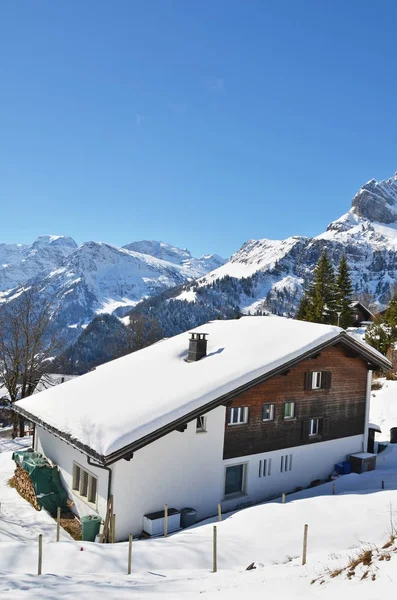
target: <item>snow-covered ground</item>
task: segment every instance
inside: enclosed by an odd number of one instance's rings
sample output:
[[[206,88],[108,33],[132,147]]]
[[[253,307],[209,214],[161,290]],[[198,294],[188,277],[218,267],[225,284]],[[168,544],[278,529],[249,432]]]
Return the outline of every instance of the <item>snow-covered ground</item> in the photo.
[[[354,577],[348,579],[345,571],[333,578],[330,574],[347,565],[363,548],[380,548],[389,538],[393,524],[397,526],[397,446],[391,445],[378,456],[377,471],[360,475],[353,474],[340,477],[336,482],[337,495],[332,495],[332,483],[288,496],[284,505],[278,501],[257,506],[224,516],[222,523],[218,523],[218,573],[212,573],[212,534],[214,521],[209,521],[165,538],[137,541],[133,545],[132,575],[126,576],[128,544],[106,545],[71,541],[65,533],[60,543],[55,542],[55,524],[45,512],[37,512],[6,485],[14,467],[9,452],[0,453],[0,598],[91,599],[158,598],[162,600],[199,598],[226,600],[244,597],[255,599],[274,596],[279,599],[304,598],[343,598],[366,600],[386,597],[397,591],[397,552],[383,549],[384,561],[374,557],[369,567],[357,566]],[[380,438],[387,440],[389,429],[397,423],[397,382],[386,382],[382,389],[373,393],[370,420],[382,426]],[[43,532],[43,576],[37,576],[37,535]],[[301,565],[303,527],[306,522],[309,526],[307,565]],[[253,562],[257,568],[246,572],[246,567]],[[381,489],[382,479],[385,483],[385,490]]]

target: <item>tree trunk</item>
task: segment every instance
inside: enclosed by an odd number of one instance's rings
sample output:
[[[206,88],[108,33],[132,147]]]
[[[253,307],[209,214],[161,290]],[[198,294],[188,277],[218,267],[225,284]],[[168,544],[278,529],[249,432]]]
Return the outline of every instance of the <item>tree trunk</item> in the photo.
[[[14,411],[12,414],[12,423],[13,427],[12,434],[12,439],[15,439],[17,436],[18,438],[18,423],[19,421],[18,416]]]
[[[25,433],[24,429],[25,425],[25,423],[24,418],[18,415],[18,423],[19,433],[19,437],[24,437]]]

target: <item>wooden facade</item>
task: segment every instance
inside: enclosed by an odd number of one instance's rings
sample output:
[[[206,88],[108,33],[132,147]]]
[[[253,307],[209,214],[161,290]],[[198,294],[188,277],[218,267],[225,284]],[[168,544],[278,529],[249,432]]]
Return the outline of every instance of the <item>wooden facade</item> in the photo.
[[[223,459],[227,459],[283,449],[321,441],[325,441],[363,434],[364,429],[367,376],[368,364],[363,358],[355,357],[341,345],[327,347],[314,357],[302,361],[283,374],[274,376],[264,382],[249,389],[233,399],[228,405],[226,416]],[[249,407],[247,423],[229,425],[230,408]],[[310,372],[324,372],[324,380],[327,384],[321,389],[309,389]],[[274,405],[273,419],[263,421],[263,407],[266,403]],[[285,402],[294,402],[294,418],[284,418]],[[318,432],[310,435],[311,419],[318,419]]]

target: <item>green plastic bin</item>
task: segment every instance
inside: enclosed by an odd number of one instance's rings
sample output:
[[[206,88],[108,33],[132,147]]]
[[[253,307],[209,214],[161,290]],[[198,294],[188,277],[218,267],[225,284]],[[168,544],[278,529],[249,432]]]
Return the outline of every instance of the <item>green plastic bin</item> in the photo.
[[[100,527],[102,520],[100,516],[96,515],[91,515],[87,516],[83,516],[81,520],[82,524],[82,541],[95,541],[96,536],[99,532]]]

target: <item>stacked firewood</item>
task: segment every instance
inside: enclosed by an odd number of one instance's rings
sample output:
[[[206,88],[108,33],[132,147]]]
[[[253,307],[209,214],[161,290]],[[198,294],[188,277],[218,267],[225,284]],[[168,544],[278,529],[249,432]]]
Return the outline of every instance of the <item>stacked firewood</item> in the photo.
[[[35,491],[34,486],[27,471],[26,471],[17,464],[14,474],[14,480],[15,488],[23,498],[24,498],[30,503],[31,503],[36,510],[40,510]]]

